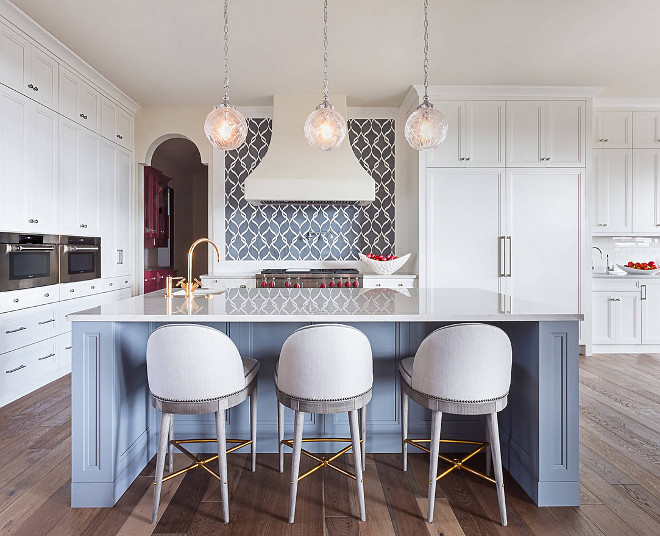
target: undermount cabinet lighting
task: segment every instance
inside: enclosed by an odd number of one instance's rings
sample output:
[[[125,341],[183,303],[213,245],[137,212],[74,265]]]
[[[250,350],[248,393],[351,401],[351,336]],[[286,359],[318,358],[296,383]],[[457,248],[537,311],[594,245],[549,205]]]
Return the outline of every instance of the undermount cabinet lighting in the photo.
[[[436,148],[444,142],[447,136],[448,128],[448,124],[444,116],[440,111],[435,109],[428,99],[428,0],[424,0],[424,95],[422,103],[419,106],[408,118],[405,125],[405,137],[412,148],[419,151]]]
[[[340,113],[336,111],[329,101],[328,94],[328,59],[327,16],[327,0],[324,0],[324,31],[323,36],[324,58],[323,100],[308,117],[304,126],[304,133],[307,140],[310,145],[323,151],[329,151],[340,146],[344,139],[347,131],[346,122]]]
[[[247,135],[247,123],[243,115],[233,106],[229,102],[228,48],[228,10],[227,6],[228,0],[224,0],[224,87],[223,102],[215,107],[208,115],[205,121],[204,127],[204,131],[211,144],[219,149],[227,151],[236,149],[244,143]]]

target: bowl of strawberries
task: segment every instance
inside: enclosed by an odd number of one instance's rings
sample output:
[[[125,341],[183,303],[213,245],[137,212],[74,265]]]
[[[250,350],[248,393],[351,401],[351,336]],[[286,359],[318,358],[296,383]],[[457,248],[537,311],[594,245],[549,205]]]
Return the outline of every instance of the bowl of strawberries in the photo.
[[[377,255],[372,253],[364,254],[360,253],[359,256],[361,261],[365,264],[375,273],[381,275],[391,275],[401,268],[408,260],[410,257],[410,253],[400,257],[395,255]]]
[[[641,262],[635,262],[631,261],[624,265],[616,265],[621,269],[627,273],[632,275],[639,276],[653,276],[660,273],[660,268],[656,265],[655,261]]]

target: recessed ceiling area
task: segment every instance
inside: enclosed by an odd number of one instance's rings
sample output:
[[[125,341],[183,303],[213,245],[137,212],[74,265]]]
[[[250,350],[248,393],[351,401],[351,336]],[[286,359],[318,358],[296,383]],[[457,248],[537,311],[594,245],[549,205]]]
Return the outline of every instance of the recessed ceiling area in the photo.
[[[660,3],[656,0],[625,2],[618,0],[430,0],[430,47],[429,76],[431,84],[519,85],[603,85],[602,97],[660,97],[660,31]],[[142,106],[210,106],[221,101],[223,66],[222,33],[223,0],[135,0],[122,2],[66,0],[11,0],[17,6]],[[330,93],[346,94],[350,106],[398,106],[410,85],[422,83],[423,23],[423,0],[329,0],[329,61]],[[237,105],[269,105],[273,94],[322,94],[322,0],[229,0],[231,102]]]

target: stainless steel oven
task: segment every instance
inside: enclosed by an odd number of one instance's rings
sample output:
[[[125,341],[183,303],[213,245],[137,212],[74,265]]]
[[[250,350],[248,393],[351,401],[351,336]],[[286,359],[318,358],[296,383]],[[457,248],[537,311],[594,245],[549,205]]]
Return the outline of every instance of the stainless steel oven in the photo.
[[[62,236],[60,239],[60,282],[64,283],[95,279],[101,277],[101,239],[97,237]]]
[[[16,290],[55,284],[59,283],[58,240],[58,235],[45,235],[10,233],[0,233],[0,291]]]

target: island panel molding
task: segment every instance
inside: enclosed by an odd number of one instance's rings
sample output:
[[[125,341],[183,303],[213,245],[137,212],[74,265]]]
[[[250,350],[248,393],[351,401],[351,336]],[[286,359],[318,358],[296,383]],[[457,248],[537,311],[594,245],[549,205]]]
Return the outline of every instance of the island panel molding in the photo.
[[[395,119],[348,119],[349,139],[354,152],[360,163],[372,176],[376,183],[376,200],[368,206],[332,205],[276,205],[252,206],[244,198],[244,180],[258,165],[267,152],[272,132],[272,120],[265,118],[249,118],[247,141],[238,150],[225,152],[225,250],[226,260],[358,260],[358,253],[372,250],[382,254],[394,254],[395,229]]]

